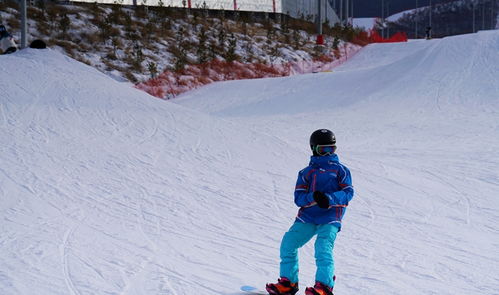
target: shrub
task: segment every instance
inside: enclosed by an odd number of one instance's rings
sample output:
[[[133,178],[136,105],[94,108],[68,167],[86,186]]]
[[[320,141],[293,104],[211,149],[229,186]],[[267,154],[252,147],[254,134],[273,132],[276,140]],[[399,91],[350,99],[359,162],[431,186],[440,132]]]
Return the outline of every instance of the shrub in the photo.
[[[300,34],[298,30],[293,30],[293,40],[292,44],[294,49],[297,50],[301,48],[302,46],[302,39]]]
[[[62,32],[63,35],[66,36],[67,32],[69,29],[71,25],[71,23],[70,18],[66,15],[68,14],[63,14],[65,15],[62,15],[59,21],[59,27]]]
[[[188,42],[186,40],[185,31],[183,27],[180,27],[177,32],[174,43],[170,44],[170,52],[174,55],[173,62],[173,67],[176,72],[183,70],[185,66],[188,62],[187,58],[187,54],[189,46]]]
[[[37,22],[41,22],[46,20],[45,14],[44,14],[43,10],[38,9],[30,6],[30,7],[27,8],[27,12],[30,18],[31,19],[36,21]]]
[[[232,62],[239,59],[239,56],[236,54],[237,40],[233,33],[231,33],[229,40],[229,44],[226,52],[225,53],[224,57],[228,62]]]
[[[137,71],[140,72],[142,71],[142,63],[144,60],[144,56],[142,51],[142,47],[140,43],[139,42],[135,42],[133,48],[133,57],[132,68]]]
[[[203,24],[200,29],[198,33],[198,38],[199,42],[196,51],[197,58],[197,62],[200,64],[207,62],[209,58],[209,55],[207,45],[207,38],[205,26]]]
[[[134,74],[130,71],[126,71],[124,74],[125,78],[131,82],[133,83],[137,83],[138,81]]]
[[[114,36],[111,40],[111,44],[113,48],[113,52],[115,56],[116,54],[116,52],[118,48],[122,48],[123,46],[123,42],[122,44],[121,38]]]
[[[147,65],[149,73],[150,73],[151,79],[157,78],[156,77],[158,73],[158,71],[157,64],[154,62],[149,62]]]

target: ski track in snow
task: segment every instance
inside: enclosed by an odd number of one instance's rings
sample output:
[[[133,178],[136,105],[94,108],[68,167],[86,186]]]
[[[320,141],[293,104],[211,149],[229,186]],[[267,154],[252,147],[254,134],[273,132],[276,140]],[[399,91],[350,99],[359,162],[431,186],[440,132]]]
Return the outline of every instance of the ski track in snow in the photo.
[[[61,254],[64,273],[64,277],[67,287],[68,291],[72,294],[81,294],[77,289],[74,284],[72,280],[68,262],[68,258],[70,247],[70,240],[74,232],[77,228],[77,226],[74,226],[65,233],[62,245],[61,246]]]
[[[335,246],[338,294],[496,294],[499,289],[499,259],[495,254],[499,248],[498,160],[499,128],[497,121],[499,84],[498,32],[483,33],[426,41],[370,45],[332,73],[215,83],[166,102],[151,97],[126,85],[117,83],[97,71],[50,50],[24,50],[8,56],[0,56],[0,89],[4,95],[0,99],[0,231],[0,288],[2,295],[27,294],[88,294],[240,295],[240,285],[262,286],[278,277],[280,239],[296,217],[293,193],[297,172],[308,164],[308,135],[317,128],[330,128],[337,132],[339,157],[352,171],[356,195],[349,207]],[[313,241],[300,250],[300,286],[313,285],[315,269]]]

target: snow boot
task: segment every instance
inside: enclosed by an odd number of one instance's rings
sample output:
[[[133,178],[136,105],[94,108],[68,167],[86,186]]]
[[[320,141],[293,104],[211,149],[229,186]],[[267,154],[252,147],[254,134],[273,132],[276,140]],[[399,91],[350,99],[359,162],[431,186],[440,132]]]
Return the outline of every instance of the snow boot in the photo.
[[[266,285],[266,289],[269,294],[272,295],[293,295],[297,293],[299,289],[298,288],[298,283],[292,283],[286,278],[279,278],[277,283],[270,283]]]
[[[316,282],[314,286],[315,287],[310,287],[306,288],[305,293],[307,295],[334,295],[333,292],[333,288],[331,287],[329,287],[319,282]]]

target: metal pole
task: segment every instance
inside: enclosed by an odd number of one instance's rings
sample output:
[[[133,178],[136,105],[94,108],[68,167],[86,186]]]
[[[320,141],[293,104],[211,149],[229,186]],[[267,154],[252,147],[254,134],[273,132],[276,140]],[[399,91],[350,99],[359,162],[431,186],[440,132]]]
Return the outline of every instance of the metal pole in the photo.
[[[346,23],[348,26],[349,22],[349,15],[350,17],[349,10],[349,0],[346,0],[345,6],[346,10],[345,15],[346,13]]]
[[[384,35],[384,0],[381,0],[381,36],[382,38],[386,37]]]
[[[324,10],[325,22],[328,22],[329,26],[331,26],[331,23],[329,22],[328,11],[328,1],[326,1],[328,0],[324,1]]]
[[[432,0],[430,0],[429,7],[430,5],[429,18],[429,26],[432,27]]]
[[[320,0],[316,0],[318,1],[317,18],[317,27],[318,35],[322,35],[322,10],[321,12],[322,5],[322,1]]]
[[[318,7],[317,12],[317,40],[316,44],[319,45],[323,45],[324,43],[322,33],[322,2],[321,0],[317,0]]]
[[[353,27],[354,12],[354,0],[351,0],[352,5],[351,6],[351,13],[352,25]]]
[[[495,9],[494,3],[495,1],[493,0],[491,1],[490,2],[490,30],[491,30],[495,29],[492,27],[494,24],[494,7]]]
[[[482,30],[485,30],[485,5],[486,5],[485,1],[482,1]]]
[[[419,9],[418,4],[418,0],[416,0],[416,5],[415,22],[415,39],[419,38],[418,37],[418,7]]]
[[[475,4],[473,0],[472,2],[472,11],[473,9],[472,17],[473,15],[472,20],[473,24],[472,25],[472,29],[473,31],[471,32],[475,33]]]
[[[21,0],[21,49],[26,48],[27,46],[27,9],[26,0]]]
[[[494,28],[494,12],[496,9],[495,0],[494,0],[492,1],[491,2],[490,17],[491,15],[490,23],[490,29],[493,30]]]
[[[343,24],[343,1],[345,0],[339,0],[340,2],[339,6],[341,7],[339,7],[340,13],[340,22],[342,26]]]
[[[389,0],[388,0],[386,6],[386,16],[389,17],[390,15],[389,8],[389,4],[390,4]],[[387,38],[391,37],[390,36],[390,28],[388,25],[387,30]]]

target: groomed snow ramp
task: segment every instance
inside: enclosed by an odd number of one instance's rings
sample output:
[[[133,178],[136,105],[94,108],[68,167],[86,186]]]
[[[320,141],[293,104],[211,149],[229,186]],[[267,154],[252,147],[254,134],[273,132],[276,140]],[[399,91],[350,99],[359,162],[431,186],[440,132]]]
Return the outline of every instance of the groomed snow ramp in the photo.
[[[285,157],[268,154],[271,148],[285,149],[284,143],[269,136],[259,135],[231,123],[208,116],[150,96],[126,84],[119,83],[90,67],[51,50],[26,50],[7,56],[0,56],[0,142],[0,262],[0,291],[1,295],[38,294],[216,294],[227,293],[243,283],[242,272],[248,269],[247,263],[256,257],[261,260],[271,246],[257,241],[269,221],[264,210],[276,205],[273,199],[255,201],[258,196],[280,190],[271,178],[282,179],[287,167],[272,169],[273,177],[269,177],[265,163],[277,160],[285,164]],[[200,282],[198,287],[192,286],[193,282]]]
[[[89,294],[241,295],[239,288],[243,285],[263,286],[278,277],[280,238],[293,222],[297,209],[292,201],[297,172],[308,164],[310,133],[319,128],[330,128],[337,134],[339,158],[351,169],[356,192],[335,245],[337,285],[334,293],[368,295],[472,294],[489,295],[499,291],[499,260],[496,253],[499,246],[499,173],[499,71],[499,31],[494,31],[426,41],[370,45],[334,72],[280,78],[214,83],[171,101],[160,100],[112,79],[94,69],[51,50],[23,50],[0,58],[0,287],[1,295],[36,294],[46,295]],[[300,251],[300,287],[314,284],[314,251],[312,242]]]
[[[436,111],[438,107],[465,108],[471,107],[478,108],[482,105],[486,108],[499,107],[498,65],[499,61],[499,30],[432,40],[418,40],[401,43],[368,45],[343,65],[329,73],[296,76],[284,79],[267,79],[263,81],[242,81],[218,83],[184,95],[180,104],[211,113],[224,116],[254,115],[259,116],[295,113],[313,113],[320,110],[334,111],[347,106],[356,106],[364,104],[381,109],[412,112],[416,108],[424,108],[425,112]],[[203,97],[203,99],[189,99],[192,97]],[[237,87],[225,86],[236,83]],[[387,105],[394,106],[387,109]],[[435,108],[429,107],[431,103]]]

